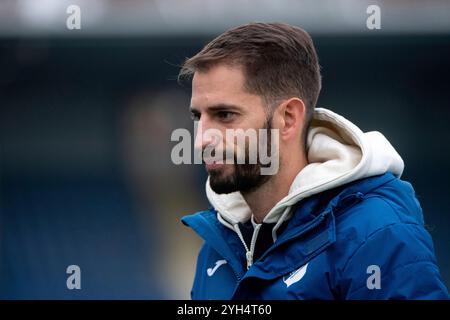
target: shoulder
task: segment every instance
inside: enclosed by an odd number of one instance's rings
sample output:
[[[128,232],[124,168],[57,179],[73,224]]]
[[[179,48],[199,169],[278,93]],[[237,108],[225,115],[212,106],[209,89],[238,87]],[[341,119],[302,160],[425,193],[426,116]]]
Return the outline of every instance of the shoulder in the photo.
[[[333,280],[334,286],[341,296],[350,299],[431,299],[448,299],[448,293],[441,279],[435,256],[432,239],[423,224],[422,210],[411,184],[396,178],[374,188],[363,192],[359,202],[349,206],[340,207],[341,212],[336,213],[336,241],[332,249],[327,254],[327,258],[333,267]],[[375,276],[379,278],[379,290],[373,290],[368,283],[373,280]],[[358,184],[354,184],[354,188],[358,189]]]
[[[431,237],[424,227],[421,207],[410,184],[399,179],[395,179],[364,194],[360,201],[353,205],[342,209],[336,220],[336,242],[334,248],[329,254],[334,260],[341,288],[346,288],[350,291],[359,290],[366,292],[366,280],[369,272],[375,266],[381,273],[384,283],[390,282],[392,286],[404,287],[403,281],[416,281],[407,274],[423,273],[424,277],[421,285],[435,284],[438,292],[444,292],[440,278]]]
[[[336,213],[337,236],[361,244],[369,239],[374,237],[377,233],[382,233],[394,229],[398,232],[396,236],[401,237],[406,230],[413,230],[413,232],[426,232],[423,225],[423,216],[421,207],[415,195],[415,193],[410,183],[395,178],[373,189],[364,191],[358,202],[352,205],[339,208],[339,212]],[[352,187],[358,190],[358,184]]]
[[[411,184],[396,178],[373,189],[364,192],[359,202],[349,206],[341,208],[340,212],[336,213],[336,241],[332,254],[339,263],[338,267],[341,272],[347,272],[354,265],[361,265],[372,264],[376,261],[382,265],[390,261],[399,264],[406,264],[421,260],[435,262],[434,250],[431,236],[424,227],[422,211]],[[355,185],[356,191],[359,185]]]

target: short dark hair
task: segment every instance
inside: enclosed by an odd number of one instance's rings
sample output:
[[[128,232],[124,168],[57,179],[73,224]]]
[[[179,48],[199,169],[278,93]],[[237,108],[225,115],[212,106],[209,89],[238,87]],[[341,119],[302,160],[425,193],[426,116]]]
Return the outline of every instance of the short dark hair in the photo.
[[[180,71],[179,78],[190,77],[197,71],[205,71],[214,66],[221,63],[242,66],[246,80],[245,86],[247,91],[262,96],[267,105],[272,105],[284,99],[296,96],[304,101],[306,109],[303,137],[305,138],[321,88],[321,77],[317,54],[312,40],[308,33],[301,28],[281,23],[249,23],[229,30],[220,35],[207,44],[200,52],[185,61]]]

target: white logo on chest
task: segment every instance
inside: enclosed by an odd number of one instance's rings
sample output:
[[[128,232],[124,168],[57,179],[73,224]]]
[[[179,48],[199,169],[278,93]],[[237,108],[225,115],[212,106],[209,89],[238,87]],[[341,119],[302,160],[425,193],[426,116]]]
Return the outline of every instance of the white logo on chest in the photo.
[[[225,260],[218,260],[217,262],[216,260],[215,266],[212,268],[208,268],[207,271],[207,275],[210,277],[214,274],[219,267],[227,263],[227,261]]]
[[[288,287],[297,282],[301,280],[304,276],[306,272],[308,264],[307,264],[290,273],[289,277],[286,278],[286,276],[283,277],[283,281],[286,285]]]

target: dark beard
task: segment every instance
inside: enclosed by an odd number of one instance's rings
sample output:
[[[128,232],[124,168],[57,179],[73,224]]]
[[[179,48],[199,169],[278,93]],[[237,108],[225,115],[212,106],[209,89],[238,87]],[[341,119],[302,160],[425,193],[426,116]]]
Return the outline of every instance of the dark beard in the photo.
[[[257,189],[271,179],[272,175],[261,175],[261,166],[259,159],[259,153],[258,156],[257,164],[247,164],[247,163],[250,158],[248,145],[246,145],[246,163],[244,164],[237,164],[237,160],[236,155],[234,161],[234,169],[232,174],[226,175],[221,171],[213,171],[209,172],[210,184],[212,190],[219,194],[226,194],[238,191],[245,193],[253,191]],[[267,129],[267,151],[269,155],[271,151],[271,140],[272,116],[267,119],[264,129]]]
[[[260,164],[242,164],[238,165],[234,164],[234,172],[226,176],[222,176],[222,172],[211,171],[209,175],[211,189],[218,194],[226,194],[238,191],[246,193],[256,190],[269,180],[271,176],[269,175],[260,175]]]

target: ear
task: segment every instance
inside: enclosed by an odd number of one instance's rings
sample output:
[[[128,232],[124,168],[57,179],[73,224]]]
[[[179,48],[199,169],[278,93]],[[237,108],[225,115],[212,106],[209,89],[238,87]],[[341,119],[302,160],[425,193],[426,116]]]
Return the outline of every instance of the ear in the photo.
[[[280,126],[280,139],[287,140],[300,137],[303,128],[306,109],[304,102],[298,98],[290,98],[282,103],[279,108]]]

